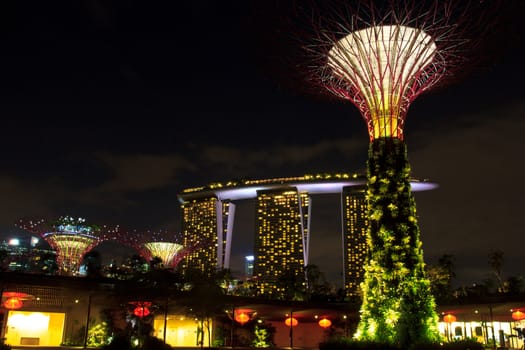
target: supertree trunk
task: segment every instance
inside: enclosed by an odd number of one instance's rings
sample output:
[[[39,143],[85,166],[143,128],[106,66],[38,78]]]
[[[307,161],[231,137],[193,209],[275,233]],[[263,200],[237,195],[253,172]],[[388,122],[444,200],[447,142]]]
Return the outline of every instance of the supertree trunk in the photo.
[[[438,317],[435,311],[435,302],[430,290],[430,284],[425,275],[422,246],[417,222],[415,202],[410,185],[410,167],[408,162],[406,146],[403,141],[395,138],[379,138],[372,141],[369,146],[367,199],[369,224],[367,235],[369,251],[364,280],[362,284],[363,300],[361,308],[361,316],[356,337],[360,339],[396,344],[403,346],[423,342],[433,342],[439,340]]]

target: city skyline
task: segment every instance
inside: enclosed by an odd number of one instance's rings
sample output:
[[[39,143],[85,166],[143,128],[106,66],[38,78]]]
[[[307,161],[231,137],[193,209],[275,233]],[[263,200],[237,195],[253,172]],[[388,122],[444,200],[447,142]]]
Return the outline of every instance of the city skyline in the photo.
[[[70,9],[48,4],[27,9],[19,5],[2,5],[11,17],[6,21],[0,103],[5,124],[0,142],[3,162],[0,184],[3,199],[0,222],[4,236],[14,232],[14,224],[19,217],[54,218],[63,215],[82,216],[91,221],[137,228],[180,230],[179,204],[176,197],[182,189],[234,178],[286,177],[319,172],[360,172],[366,167],[366,130],[352,105],[306,97],[287,90],[261,69],[253,51],[254,44],[245,22],[251,17],[246,5],[235,3],[221,6],[206,2],[171,8],[108,5],[100,3],[71,5]],[[521,275],[524,193],[522,156],[525,104],[522,85],[523,28],[517,28],[507,38],[510,48],[504,56],[462,82],[421,97],[412,105],[406,124],[407,141],[413,177],[430,179],[440,185],[439,189],[415,196],[426,262],[432,263],[446,253],[455,255],[459,283],[480,282],[489,275],[488,255],[493,248],[505,252],[504,275]],[[312,228],[328,241],[340,238],[332,233],[334,227],[318,227],[314,219]],[[253,216],[251,203],[237,206],[237,215]],[[328,261],[331,253],[319,253],[312,261]],[[327,207],[319,216],[317,223],[330,211]],[[328,196],[318,200],[325,206],[330,200]]]

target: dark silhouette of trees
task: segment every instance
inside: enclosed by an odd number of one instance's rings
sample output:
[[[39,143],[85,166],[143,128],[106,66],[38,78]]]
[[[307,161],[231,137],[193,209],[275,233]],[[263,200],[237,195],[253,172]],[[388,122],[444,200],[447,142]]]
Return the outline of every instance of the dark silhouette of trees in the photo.
[[[96,250],[93,250],[87,253],[86,253],[83,259],[83,263],[86,269],[86,277],[102,277],[102,260],[100,252]]]
[[[150,267],[150,269],[160,269],[164,268],[164,265],[162,259],[159,257],[156,256],[152,258],[149,263]]]
[[[187,313],[196,318],[198,323],[197,332],[198,346],[203,347],[205,336],[208,336],[208,344],[212,345],[211,334],[211,322],[214,316],[223,313],[226,305],[225,295],[223,290],[218,283],[225,276],[225,271],[220,271],[215,275],[212,276],[195,269],[185,271],[184,276],[184,293],[179,299],[179,303],[186,306]]]
[[[317,265],[310,264],[305,267],[306,277],[306,296],[308,300],[315,301],[327,301],[333,295],[331,286],[326,279],[324,274]]]
[[[304,273],[298,273],[294,270],[290,269],[284,269],[278,277],[276,283],[277,288],[281,291],[277,297],[277,299],[292,301],[300,301],[305,299],[305,280]]]
[[[453,291],[452,280],[456,277],[455,268],[454,256],[449,254],[445,254],[439,258],[437,265],[427,265],[426,269],[431,285],[431,290],[437,301],[442,302],[447,301],[453,298]]]
[[[504,292],[504,283],[502,275],[502,271],[504,263],[504,252],[498,249],[494,249],[490,251],[488,258],[488,262],[491,269],[492,274],[495,279],[497,292],[501,293]]]
[[[58,265],[56,261],[56,254],[53,253],[48,251],[43,251],[39,256],[38,263],[37,261],[38,268],[42,273],[50,275],[56,275],[59,269]]]

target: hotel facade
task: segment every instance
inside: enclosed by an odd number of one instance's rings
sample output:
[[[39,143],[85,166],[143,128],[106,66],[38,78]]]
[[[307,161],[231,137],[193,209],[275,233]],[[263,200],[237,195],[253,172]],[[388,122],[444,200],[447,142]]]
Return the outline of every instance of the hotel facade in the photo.
[[[344,285],[347,296],[357,296],[364,271],[364,262],[367,254],[366,239],[366,204],[365,193],[366,176],[362,174],[333,174],[306,175],[298,177],[233,181],[186,189],[177,196],[181,204],[183,244],[188,245],[200,242],[200,248],[193,251],[186,257],[182,264],[183,269],[197,269],[209,275],[220,269],[230,269],[230,259],[232,243],[235,239],[234,234],[235,203],[245,200],[255,199],[254,247],[253,276],[258,286],[258,295],[275,298],[286,294],[290,283],[306,285],[305,267],[309,265],[310,237],[316,233],[310,231],[313,206],[316,194],[340,194],[340,213],[334,213],[334,221],[342,217],[341,230],[341,246],[335,249],[342,249],[343,257],[341,264]],[[414,180],[411,184],[413,191],[426,191],[438,186],[434,183]]]

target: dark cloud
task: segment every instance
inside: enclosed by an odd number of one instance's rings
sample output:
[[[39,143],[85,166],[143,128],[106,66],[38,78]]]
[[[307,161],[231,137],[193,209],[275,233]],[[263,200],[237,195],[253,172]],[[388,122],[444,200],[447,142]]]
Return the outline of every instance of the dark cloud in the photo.
[[[525,103],[511,105],[503,105],[485,112],[485,115],[473,114],[458,117],[453,124],[468,125],[454,129],[447,125],[437,126],[433,132],[414,133],[415,138],[425,138],[426,142],[423,148],[412,148],[409,152],[413,173],[430,177],[441,186],[436,190],[419,194],[417,198],[418,210],[426,255],[433,258],[446,253],[458,256],[466,255],[472,259],[462,259],[464,273],[460,277],[473,281],[476,275],[467,272],[485,264],[490,249],[500,249],[509,257],[520,256],[521,249],[520,244],[525,218],[522,214],[525,207],[525,187],[522,177],[524,169],[521,159],[524,143],[522,132],[525,128]],[[510,275],[523,275],[520,265],[505,264],[505,272]]]
[[[53,207],[49,205],[49,198],[62,198],[64,195],[64,189],[54,184],[43,181],[36,183],[33,181],[22,180],[15,177],[7,176],[2,176],[0,179],[0,191],[3,199],[0,212],[0,221],[2,226],[7,227],[11,227],[20,218],[26,216],[54,215],[54,211]]]
[[[107,153],[98,155],[111,169],[113,177],[93,190],[102,193],[114,192],[128,192],[143,191],[156,188],[161,188],[177,182],[177,175],[183,172],[194,171],[195,167],[190,160],[184,159],[183,155],[177,154],[167,155],[145,154],[138,154],[116,155]]]
[[[205,147],[201,151],[201,164],[207,164],[220,172],[220,176],[236,174],[241,177],[259,177],[259,169],[275,169],[281,172],[286,171],[280,176],[292,176],[303,175],[299,171],[357,171],[362,170],[362,163],[359,168],[355,166],[351,170],[349,164],[351,160],[357,165],[356,159],[362,160],[362,154],[366,152],[366,141],[354,139],[338,139],[334,140],[321,138],[321,142],[317,139],[309,144],[298,144],[290,143],[286,145],[264,145],[264,141],[258,149],[248,149],[218,145]],[[340,164],[332,165],[332,169],[319,169],[316,164],[324,158],[334,154],[339,157]]]

